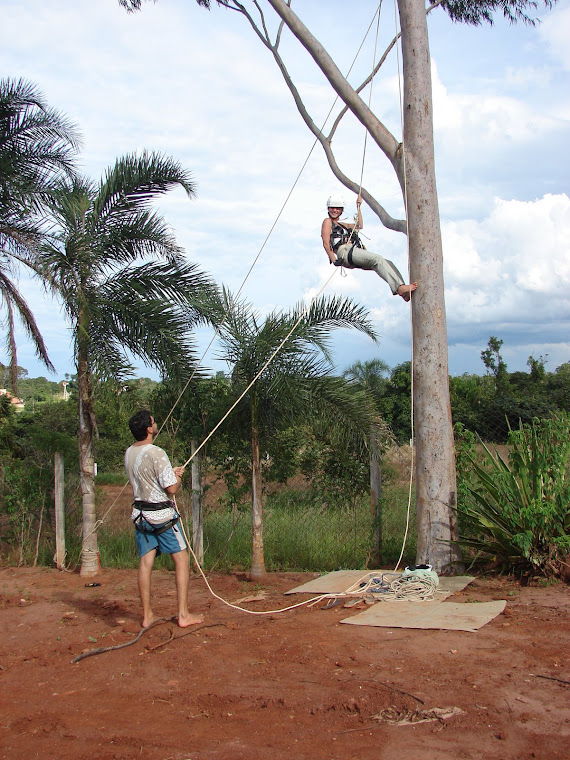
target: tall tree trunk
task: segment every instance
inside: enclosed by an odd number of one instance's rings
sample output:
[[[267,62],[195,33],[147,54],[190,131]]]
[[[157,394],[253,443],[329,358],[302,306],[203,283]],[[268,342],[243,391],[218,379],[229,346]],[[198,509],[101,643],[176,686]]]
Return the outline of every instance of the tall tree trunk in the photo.
[[[263,506],[259,435],[256,416],[252,409],[252,428],[251,435],[252,457],[252,560],[250,575],[251,580],[262,580],[266,575],[264,559],[263,534]]]
[[[82,497],[82,533],[81,576],[89,576],[96,575],[100,569],[96,528],[96,514],[94,472],[93,441],[94,433],[92,402],[92,390],[88,363],[83,350],[79,349],[78,354],[79,429],[79,449],[80,481]]]
[[[398,0],[401,24],[404,74],[404,129],[406,196],[410,256],[411,280],[419,283],[412,299],[414,363],[413,367],[416,447],[416,490],[418,525],[417,562],[431,564],[438,573],[452,573],[458,570],[461,557],[458,547],[448,542],[457,538],[455,457],[449,391],[446,319],[444,297],[442,247],[434,159],[432,95],[429,44],[424,0]]]

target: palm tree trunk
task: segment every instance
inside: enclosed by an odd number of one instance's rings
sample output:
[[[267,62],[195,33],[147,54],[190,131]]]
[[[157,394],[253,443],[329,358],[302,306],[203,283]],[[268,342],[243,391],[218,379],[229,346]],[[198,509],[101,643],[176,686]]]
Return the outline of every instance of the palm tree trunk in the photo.
[[[85,352],[80,349],[78,353],[79,428],[79,449],[80,481],[82,497],[82,535],[81,576],[90,576],[95,575],[99,572],[100,568],[96,528],[96,514],[94,472],[93,441],[94,432],[92,406],[92,392],[90,376]]]
[[[266,575],[264,560],[263,535],[263,510],[262,487],[261,466],[260,457],[259,434],[254,412],[252,410],[252,431],[251,436],[252,456],[252,560],[250,574],[251,580],[262,580]]]

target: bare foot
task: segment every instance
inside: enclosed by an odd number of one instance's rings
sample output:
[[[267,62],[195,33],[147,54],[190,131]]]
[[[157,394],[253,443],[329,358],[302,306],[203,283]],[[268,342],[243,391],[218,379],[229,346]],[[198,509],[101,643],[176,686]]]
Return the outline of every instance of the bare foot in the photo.
[[[403,285],[399,286],[397,290],[397,294],[401,296],[406,302],[410,301],[411,294],[417,287],[417,283],[412,283],[409,285]]]
[[[202,623],[204,619],[202,615],[196,615],[188,614],[184,616],[178,616],[178,627],[184,628],[201,623]]]
[[[149,616],[145,617],[141,623],[141,628],[145,628],[152,624],[156,619],[154,615],[155,614],[150,614]]]

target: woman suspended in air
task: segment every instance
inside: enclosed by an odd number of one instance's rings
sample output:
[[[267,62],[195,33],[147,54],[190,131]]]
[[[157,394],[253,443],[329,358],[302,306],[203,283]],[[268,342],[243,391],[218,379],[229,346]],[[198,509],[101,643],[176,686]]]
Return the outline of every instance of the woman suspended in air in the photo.
[[[357,210],[356,223],[339,222],[344,208],[344,200],[337,196],[330,196],[327,203],[328,216],[323,220],[321,232],[323,246],[332,264],[350,269],[374,270],[379,276],[387,282],[393,294],[401,296],[405,301],[409,301],[411,294],[417,287],[417,283],[405,284],[402,275],[393,263],[379,255],[365,249],[358,236],[358,230],[362,229],[363,223],[361,208],[362,199],[359,194],[356,202]]]

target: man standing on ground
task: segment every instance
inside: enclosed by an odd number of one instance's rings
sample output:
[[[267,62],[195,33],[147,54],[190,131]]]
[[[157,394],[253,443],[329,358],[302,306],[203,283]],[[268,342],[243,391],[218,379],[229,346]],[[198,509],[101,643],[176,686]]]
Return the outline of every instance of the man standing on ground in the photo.
[[[155,618],[151,605],[151,575],[155,557],[161,553],[170,553],[174,561],[178,608],[178,626],[187,627],[202,622],[202,616],[192,615],[188,611],[189,556],[185,538],[178,523],[180,519],[173,502],[168,498],[179,492],[184,467],[172,468],[166,452],[152,443],[158,432],[157,424],[148,410],[140,410],[129,421],[129,426],[136,442],[126,450],[125,457],[125,467],[135,498],[131,518],[135,526],[135,536],[140,557],[138,583],[143,612],[142,627],[148,627]]]

